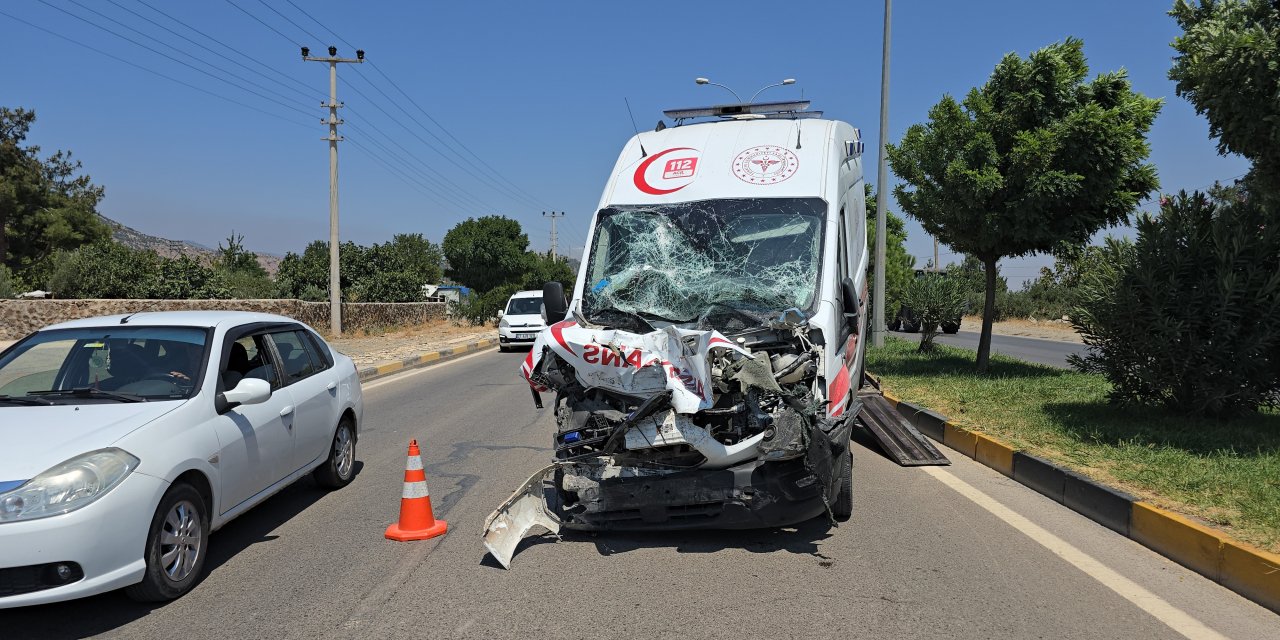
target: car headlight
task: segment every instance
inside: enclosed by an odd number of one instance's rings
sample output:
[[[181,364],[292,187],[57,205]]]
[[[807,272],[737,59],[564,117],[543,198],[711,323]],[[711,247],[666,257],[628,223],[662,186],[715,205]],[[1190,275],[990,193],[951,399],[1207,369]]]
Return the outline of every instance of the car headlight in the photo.
[[[509,328],[509,324],[505,318],[504,318],[500,320],[499,325],[500,328]]]
[[[16,489],[0,494],[0,523],[40,518],[63,514],[84,507],[100,498],[122,482],[140,464],[138,458],[118,448],[106,448],[76,456],[43,472]]]

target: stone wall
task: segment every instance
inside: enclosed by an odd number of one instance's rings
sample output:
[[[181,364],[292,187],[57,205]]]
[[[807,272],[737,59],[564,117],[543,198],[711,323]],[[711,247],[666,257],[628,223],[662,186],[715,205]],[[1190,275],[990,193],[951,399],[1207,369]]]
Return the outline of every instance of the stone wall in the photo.
[[[74,319],[105,315],[130,313],[145,309],[151,311],[196,310],[236,310],[278,314],[299,320],[325,334],[329,331],[329,303],[271,299],[251,300],[171,300],[67,299],[63,300],[0,300],[0,340],[16,340],[44,326]],[[342,305],[345,331],[386,327],[419,325],[445,316],[446,304],[442,302],[417,303],[346,303]]]

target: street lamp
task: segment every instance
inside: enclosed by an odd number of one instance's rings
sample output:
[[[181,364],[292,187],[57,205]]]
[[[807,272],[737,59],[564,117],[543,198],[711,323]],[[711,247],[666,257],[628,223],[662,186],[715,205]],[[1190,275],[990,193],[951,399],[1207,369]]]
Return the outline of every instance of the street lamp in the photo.
[[[763,87],[754,94],[748,102],[748,104],[754,103],[755,98],[761,93],[766,90],[774,87],[795,84],[796,80],[793,78],[788,78],[780,82]]]
[[[713,82],[706,78],[702,77],[699,77],[695,79],[696,84],[701,85],[711,85],[720,87],[731,93],[739,103],[743,102],[738,94],[728,87],[722,84]]]

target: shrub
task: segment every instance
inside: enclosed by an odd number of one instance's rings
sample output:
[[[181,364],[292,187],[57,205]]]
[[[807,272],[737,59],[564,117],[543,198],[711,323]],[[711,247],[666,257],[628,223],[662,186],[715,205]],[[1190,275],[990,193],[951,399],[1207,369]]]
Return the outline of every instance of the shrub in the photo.
[[[954,278],[933,273],[929,273],[917,278],[907,286],[903,294],[904,304],[911,308],[920,322],[921,339],[919,349],[923,352],[933,351],[934,346],[933,341],[937,334],[942,321],[952,319],[961,314],[966,306],[966,296],[962,283]]]
[[[6,265],[0,264],[0,299],[9,299],[13,298],[20,293],[19,289],[20,285],[16,280]]]
[[[237,299],[265,299],[278,297],[278,286],[265,273],[261,275],[248,271],[228,271],[218,268],[217,272],[221,275],[232,298]]]
[[[1080,308],[1071,315],[1092,352],[1072,361],[1078,368],[1103,373],[1113,386],[1113,401],[1166,406],[1182,413],[1229,417],[1280,404],[1280,272],[1280,218],[1243,192],[1223,190],[1212,200],[1199,193],[1162,198],[1159,217],[1139,216],[1136,225],[1138,239],[1131,248],[1115,248],[1112,268],[1099,270],[1084,287]]]
[[[46,279],[46,288],[57,296],[67,298],[143,298],[150,297],[152,286],[159,274],[161,259],[154,252],[133,249],[111,241],[106,241],[83,246],[72,251],[64,251],[51,256],[49,273]]]

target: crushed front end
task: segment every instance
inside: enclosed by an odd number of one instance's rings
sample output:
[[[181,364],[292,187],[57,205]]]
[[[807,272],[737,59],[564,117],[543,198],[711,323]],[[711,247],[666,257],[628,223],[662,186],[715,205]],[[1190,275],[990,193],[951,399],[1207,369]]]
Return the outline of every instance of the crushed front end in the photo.
[[[507,567],[518,541],[534,529],[614,530],[735,529],[783,526],[822,516],[841,518],[841,491],[848,491],[851,460],[849,438],[856,407],[830,418],[817,379],[823,363],[819,333],[811,331],[800,312],[793,310],[778,318],[726,334],[671,325],[643,333],[599,326],[579,317],[554,324],[541,334],[521,369],[541,407],[541,395],[554,393],[555,461],[534,476],[486,521],[485,544],[501,564]]]

